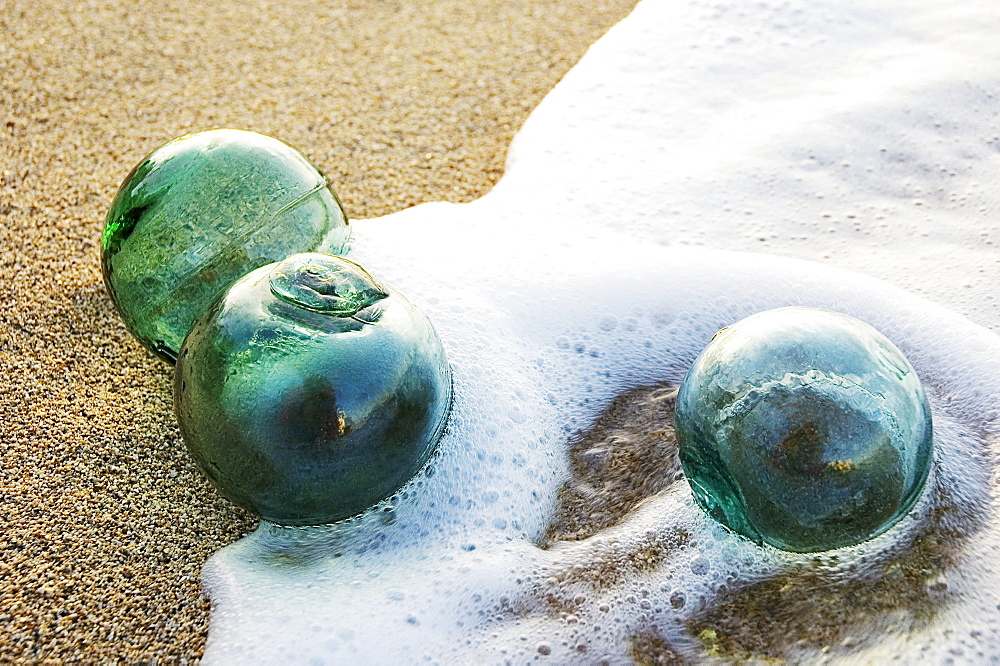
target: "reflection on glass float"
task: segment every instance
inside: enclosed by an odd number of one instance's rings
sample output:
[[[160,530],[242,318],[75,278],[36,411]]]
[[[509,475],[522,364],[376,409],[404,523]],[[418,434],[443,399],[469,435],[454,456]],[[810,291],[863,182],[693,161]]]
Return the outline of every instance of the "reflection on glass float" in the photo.
[[[144,346],[171,363],[195,319],[232,283],[254,269],[302,251],[322,251],[340,255],[346,247],[350,229],[340,204],[322,172],[298,151],[276,139],[248,131],[225,129],[192,134],[169,142],[146,157],[124,180],[109,210],[102,239],[102,260],[105,282],[127,327]]]
[[[186,444],[199,466],[224,496],[272,522],[290,525],[323,524],[354,515],[393,494],[422,467],[442,434],[451,405],[451,374],[441,342],[428,319],[399,293],[377,281],[359,265],[341,258],[306,252],[257,269],[233,285],[195,325],[183,343],[175,372],[175,409]]]
[[[720,331],[698,357],[681,385],[674,414],[682,464],[699,505],[715,519],[746,537],[787,551],[816,552],[857,544],[887,530],[907,513],[919,496],[929,472],[933,437],[930,410],[917,374],[901,352],[875,329],[852,317],[815,308],[789,307],[758,313]]]

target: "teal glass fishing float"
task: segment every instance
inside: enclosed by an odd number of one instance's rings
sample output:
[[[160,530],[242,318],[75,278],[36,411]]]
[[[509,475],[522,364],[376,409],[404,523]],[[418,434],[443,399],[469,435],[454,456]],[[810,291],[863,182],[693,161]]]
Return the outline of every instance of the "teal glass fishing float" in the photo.
[[[756,314],[720,331],[697,358],[679,389],[675,417],[681,462],[698,504],[716,520],[750,539],[787,551],[816,552],[858,544],[887,530],[912,508],[925,484],[932,456],[932,419],[926,396],[912,366],[890,341],[867,324],[846,315],[813,308],[787,307]]]
[[[139,163],[123,182],[109,210],[102,239],[102,265],[106,285],[129,331],[144,345],[169,363],[175,360],[182,341],[196,319],[232,283],[254,269],[302,251],[321,251],[339,255],[345,251],[350,231],[342,207],[322,172],[298,151],[276,139],[248,131],[221,129],[183,136],[160,147]]]
[[[223,495],[272,522],[289,525],[323,524],[354,515],[393,494],[423,466],[443,432],[451,404],[451,374],[442,344],[428,319],[401,295],[347,259],[306,252],[259,268],[239,280],[198,320],[180,349],[175,372],[175,409],[183,437],[195,461]]]

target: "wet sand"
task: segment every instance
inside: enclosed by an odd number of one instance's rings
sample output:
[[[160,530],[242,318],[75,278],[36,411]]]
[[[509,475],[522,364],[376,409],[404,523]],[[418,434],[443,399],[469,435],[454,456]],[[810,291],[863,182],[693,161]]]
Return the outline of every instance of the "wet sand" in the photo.
[[[184,662],[199,658],[205,644],[209,609],[197,579],[207,556],[253,529],[256,521],[218,497],[187,458],[171,413],[171,369],[140,347],[125,330],[104,290],[99,267],[99,238],[105,212],[121,180],[145,154],[174,136],[214,127],[237,127],[271,134],[299,148],[326,172],[353,220],[383,215],[426,201],[468,202],[484,194],[501,177],[507,145],[530,111],[600,35],[629,12],[635,0],[464,0],[303,2],[258,0],[222,6],[188,0],[124,8],[110,1],[40,3],[0,0],[0,374],[0,453],[0,662],[59,660]]]

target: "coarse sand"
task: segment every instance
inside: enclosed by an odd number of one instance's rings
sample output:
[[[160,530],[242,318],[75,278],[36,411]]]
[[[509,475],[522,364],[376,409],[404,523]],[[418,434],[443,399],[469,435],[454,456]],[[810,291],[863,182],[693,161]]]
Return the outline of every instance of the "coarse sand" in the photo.
[[[201,656],[208,627],[208,603],[199,592],[199,572],[208,555],[252,530],[257,521],[219,498],[188,459],[172,416],[170,369],[130,338],[104,290],[99,267],[99,239],[105,212],[121,180],[143,156],[172,137],[199,130],[232,126],[271,134],[299,148],[326,172],[353,220],[378,216],[428,201],[468,202],[484,194],[501,176],[507,145],[529,112],[600,35],[629,12],[636,0],[293,0],[228,3],[0,0],[0,334],[2,484],[0,488],[0,662],[190,661]]]

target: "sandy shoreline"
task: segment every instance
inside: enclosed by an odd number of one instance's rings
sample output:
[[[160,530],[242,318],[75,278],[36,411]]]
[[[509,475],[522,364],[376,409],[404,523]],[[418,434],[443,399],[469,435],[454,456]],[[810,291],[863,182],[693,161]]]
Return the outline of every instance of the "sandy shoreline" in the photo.
[[[425,201],[468,201],[483,195],[501,175],[507,144],[528,113],[599,35],[629,12],[634,0],[519,2],[492,0],[421,2],[256,2],[220,7],[187,1],[125,9],[112,2],[40,3],[0,0],[0,222],[3,280],[0,314],[0,370],[3,374],[0,509],[0,661],[185,661],[200,657],[207,630],[208,604],[199,594],[199,570],[209,554],[251,530],[256,522],[215,495],[186,456],[171,414],[170,370],[128,336],[103,289],[97,248],[104,215],[119,182],[145,154],[174,135],[228,125],[272,134],[299,148],[328,174],[352,219],[375,217]]]

